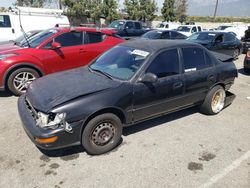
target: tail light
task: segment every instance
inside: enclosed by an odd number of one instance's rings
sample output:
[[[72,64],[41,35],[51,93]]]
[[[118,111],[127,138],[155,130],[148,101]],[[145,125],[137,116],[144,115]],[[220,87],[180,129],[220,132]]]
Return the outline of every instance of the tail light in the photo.
[[[250,48],[249,48],[246,55],[247,58],[250,58]]]

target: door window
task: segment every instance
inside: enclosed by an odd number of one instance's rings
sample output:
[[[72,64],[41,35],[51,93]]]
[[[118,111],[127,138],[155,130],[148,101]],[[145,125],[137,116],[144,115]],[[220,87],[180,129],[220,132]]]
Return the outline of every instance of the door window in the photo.
[[[135,29],[142,29],[141,24],[138,22],[134,22],[135,26]]]
[[[209,63],[210,65],[209,60],[207,63],[204,57],[204,53],[203,49],[199,48],[182,48],[182,52],[184,61],[184,72],[187,72],[199,70],[210,66]]]
[[[215,38],[215,42],[218,43],[224,42],[223,41],[223,34],[220,35]]]
[[[186,36],[183,35],[179,33],[175,32],[171,32],[171,38],[174,39],[186,39]]]
[[[128,29],[133,29],[134,25],[133,22],[128,22],[125,24],[125,28]]]
[[[195,27],[193,27],[191,31],[193,33],[197,32],[197,28]]]
[[[199,25],[198,27],[198,31],[201,31],[201,27]]]
[[[103,33],[97,32],[86,32],[85,35],[84,43],[87,44],[97,43],[101,42],[105,39],[106,35],[101,34]]]
[[[235,41],[235,36],[233,34],[227,33],[226,33],[224,38],[224,42],[231,42]]]
[[[146,73],[152,73],[156,75],[160,78],[168,76],[173,75],[179,74],[179,60],[178,53],[177,49],[172,49],[174,50],[169,50],[161,53],[152,61],[150,65],[146,71]]]
[[[3,27],[11,27],[10,17],[7,15],[0,15],[0,28]]]
[[[67,32],[69,33],[64,33],[58,36],[54,39],[54,42],[58,42],[60,43],[62,47],[74,46],[83,44],[83,33],[81,32]]]
[[[162,37],[160,38],[165,39],[170,39],[170,32],[164,32],[163,34],[162,32]]]

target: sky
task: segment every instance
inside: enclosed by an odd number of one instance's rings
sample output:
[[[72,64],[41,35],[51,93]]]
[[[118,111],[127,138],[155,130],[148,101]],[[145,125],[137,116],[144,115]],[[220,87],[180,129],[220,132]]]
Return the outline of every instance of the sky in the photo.
[[[218,13],[219,16],[239,16],[246,17],[246,16],[250,17],[250,0],[219,0]],[[216,0],[188,0],[188,15],[207,16],[213,16],[215,5]],[[17,0],[0,0],[0,7],[8,7],[13,5],[13,3]],[[162,6],[164,0],[156,0],[160,10]],[[119,0],[119,4],[122,5],[124,0]]]

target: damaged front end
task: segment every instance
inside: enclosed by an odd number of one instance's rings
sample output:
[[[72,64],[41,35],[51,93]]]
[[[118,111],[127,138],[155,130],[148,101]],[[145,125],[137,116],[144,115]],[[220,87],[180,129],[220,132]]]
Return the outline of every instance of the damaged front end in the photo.
[[[50,113],[46,114],[42,112],[36,110],[32,105],[28,99],[26,97],[25,101],[26,105],[30,112],[32,116],[35,120],[36,121],[36,125],[43,129],[53,129],[62,128],[66,131],[70,133],[72,133],[72,128],[69,123],[66,122],[66,113]]]

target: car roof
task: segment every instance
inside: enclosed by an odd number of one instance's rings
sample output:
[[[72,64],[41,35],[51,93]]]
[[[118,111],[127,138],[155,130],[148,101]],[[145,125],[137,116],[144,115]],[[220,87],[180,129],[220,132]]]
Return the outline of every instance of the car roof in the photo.
[[[230,32],[222,31],[203,31],[199,32],[196,33],[204,33],[217,34],[215,35],[219,34],[223,34],[227,33],[232,34]]]
[[[100,32],[104,34],[111,35],[115,33],[116,32],[110,29],[100,29],[96,28],[84,27],[56,27],[53,29],[56,29],[60,31],[68,31],[73,30],[80,31],[95,32]]]
[[[176,47],[183,47],[192,46],[201,47],[201,45],[189,41],[183,40],[161,40],[157,39],[155,40],[138,40],[130,41],[120,44],[120,46],[132,47],[133,48],[144,50],[150,52],[154,52],[159,51],[163,49],[171,48]]]

